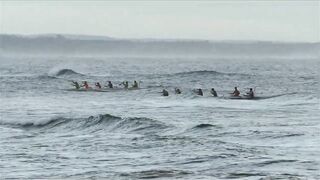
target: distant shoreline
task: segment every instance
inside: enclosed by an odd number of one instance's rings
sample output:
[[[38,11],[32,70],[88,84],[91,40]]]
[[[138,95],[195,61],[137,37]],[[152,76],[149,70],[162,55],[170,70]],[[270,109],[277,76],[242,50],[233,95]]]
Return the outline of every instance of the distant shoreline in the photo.
[[[186,42],[200,42],[221,43],[239,43],[243,44],[260,43],[266,43],[287,44],[320,44],[320,41],[283,41],[261,40],[236,40],[228,39],[224,40],[204,39],[181,38],[173,39],[175,38],[124,38],[114,37],[102,35],[98,35],[76,34],[66,34],[52,33],[30,34],[26,34],[4,33],[0,33],[0,37],[5,36],[14,36],[24,38],[33,38],[50,37],[55,38],[59,37],[63,37],[67,39],[80,40],[112,40],[125,41],[123,40],[130,41],[139,41],[146,42],[150,41],[171,42],[179,41]]]
[[[317,57],[320,43],[305,43],[301,42],[297,43],[262,41],[220,41],[198,40],[176,40],[142,39],[121,39],[104,36],[72,35],[49,34],[31,35],[18,35],[0,34],[0,48],[3,54],[9,54],[15,53],[22,54],[31,54],[35,55],[40,54],[62,54],[73,55],[77,54],[81,55],[83,54],[106,55],[110,56],[117,55],[127,55],[132,56],[136,55],[143,56],[153,55],[170,56],[174,55],[191,56],[200,55],[205,57],[218,56],[226,57],[235,56],[246,56],[250,57],[259,56],[278,56],[282,57],[293,56],[304,56],[304,55]]]

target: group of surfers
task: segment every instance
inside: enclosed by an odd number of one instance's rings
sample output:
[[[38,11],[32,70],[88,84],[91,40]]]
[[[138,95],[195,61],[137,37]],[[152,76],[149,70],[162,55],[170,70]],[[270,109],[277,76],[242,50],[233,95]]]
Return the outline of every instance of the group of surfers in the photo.
[[[81,86],[77,81],[72,81],[72,85],[77,89],[83,88],[86,89],[92,89],[89,85],[87,81],[83,81]],[[129,84],[128,81],[125,81],[121,83],[118,85],[122,85],[125,89],[127,89],[129,88]],[[114,86],[111,81],[107,81],[107,85],[103,87],[110,88],[114,88]],[[134,81],[131,87],[134,88],[139,88],[138,82],[136,81]],[[95,88],[98,89],[102,89],[102,85],[98,82],[95,83]]]
[[[92,89],[89,85],[87,81],[83,81],[81,86],[77,81],[72,81],[72,85],[77,89],[83,88],[86,89]],[[251,99],[255,97],[254,92],[252,88],[250,88],[248,92],[244,95],[245,97]],[[240,92],[237,87],[235,87],[233,92],[229,94],[233,97],[240,97]],[[200,87],[199,89],[194,89],[193,92],[200,96],[203,96],[203,91]],[[129,85],[128,81],[125,81],[121,83],[118,85],[122,85],[125,89],[129,89]],[[217,97],[219,96],[214,88],[211,88],[210,92],[212,96]],[[114,86],[111,81],[107,81],[107,85],[103,87],[110,88],[114,88]],[[139,88],[139,86],[136,80],[134,80],[132,85],[131,88]],[[162,95],[165,96],[169,96],[169,92],[165,89],[162,90]],[[96,89],[102,89],[101,83],[97,82],[95,84]],[[182,92],[179,88],[175,88],[174,90],[175,94],[181,94]]]
[[[247,91],[245,95],[244,95],[245,97],[250,99],[254,98],[254,92],[252,88],[250,88],[248,92]],[[229,94],[233,97],[240,97],[240,92],[237,87],[235,87],[233,92]],[[200,87],[199,89],[195,89],[194,91],[197,95],[202,96],[203,96],[203,91]],[[218,95],[214,88],[211,88],[210,92],[212,96],[217,97],[218,97]],[[169,96],[169,92],[165,89],[162,90],[162,95],[165,96]],[[181,94],[182,92],[179,88],[175,88],[175,94]]]

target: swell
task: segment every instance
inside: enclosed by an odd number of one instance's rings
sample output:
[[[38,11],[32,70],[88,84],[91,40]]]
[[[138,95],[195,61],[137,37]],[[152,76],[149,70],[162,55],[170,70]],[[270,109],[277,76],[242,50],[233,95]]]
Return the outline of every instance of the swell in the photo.
[[[207,70],[200,70],[198,71],[193,71],[181,72],[172,74],[170,75],[177,76],[208,76],[213,75],[217,76],[221,75],[236,76],[240,75],[243,76],[248,76],[247,74],[237,73],[228,73],[215,71]]]
[[[67,78],[67,80],[69,76],[71,78],[82,77],[86,75],[77,72],[71,69],[62,69],[60,70],[59,70],[55,72],[51,72],[36,76],[37,79],[40,80],[46,80],[44,81],[50,80],[63,79]]]
[[[262,139],[267,138],[275,139],[282,138],[280,139],[284,138],[288,138],[293,137],[302,136],[306,135],[304,133],[300,133],[296,132],[296,133],[289,131],[291,132],[283,131],[278,132],[274,131],[252,131],[251,134],[253,136],[258,137]]]
[[[264,166],[275,164],[284,163],[288,163],[288,164],[297,162],[297,160],[289,160],[285,159],[282,159],[278,160],[270,160],[264,161],[260,163],[255,164],[255,166],[261,167]]]
[[[52,80],[59,79],[57,77],[48,75],[41,75],[37,77],[39,80]]]
[[[5,124],[15,127],[19,127],[26,130],[39,130],[44,131],[61,129],[68,130],[87,130],[91,132],[101,131],[102,130],[106,130],[109,132],[137,133],[140,134],[156,133],[161,131],[169,127],[169,126],[160,121],[155,120],[147,118],[134,117],[128,118],[123,118],[115,116],[108,114],[104,114],[102,115],[92,116],[85,118],[66,118],[62,117],[51,119],[48,121],[40,123],[36,123],[30,122],[25,123]]]
[[[71,69],[62,69],[58,70],[58,71],[51,74],[49,75],[56,76],[84,76],[84,74],[79,73]]]
[[[150,170],[140,171],[128,173],[122,173],[121,176],[128,177],[130,180],[131,178],[138,179],[147,179],[164,178],[169,178],[178,177],[180,178],[187,175],[192,174],[191,172],[179,170],[171,169],[152,169]]]
[[[188,128],[178,134],[180,135],[184,135],[182,136],[189,135],[202,135],[200,136],[208,135],[212,133],[212,131],[219,131],[222,127],[218,125],[203,123],[195,125],[192,127]]]
[[[198,129],[209,128],[218,127],[218,126],[210,124],[199,124],[195,126],[191,129]]]

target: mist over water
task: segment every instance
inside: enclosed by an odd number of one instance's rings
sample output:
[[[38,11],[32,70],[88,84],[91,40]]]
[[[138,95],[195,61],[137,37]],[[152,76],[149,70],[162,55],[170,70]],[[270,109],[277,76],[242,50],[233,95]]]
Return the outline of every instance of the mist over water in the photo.
[[[1,89],[0,120],[0,170],[2,178],[95,178],[128,179],[156,178],[171,179],[233,179],[269,179],[319,179],[320,150],[319,96],[317,92],[319,85],[319,58],[308,50],[299,49],[300,56],[295,56],[290,44],[281,56],[268,52],[259,57],[259,53],[229,56],[228,51],[216,55],[201,56],[202,51],[187,56],[160,54],[144,56],[123,54],[114,56],[68,55],[62,54],[34,56],[30,52],[16,53],[4,53],[1,57],[0,75]],[[94,91],[74,91],[70,81],[88,81],[93,88],[95,81],[105,85],[110,79],[116,87],[124,81],[138,81],[142,89],[135,90],[102,92]],[[249,88],[254,88],[257,97],[262,97],[256,100],[233,100],[228,98],[236,85],[243,95]],[[205,96],[198,96],[192,91],[196,88],[202,88]],[[219,98],[212,97],[209,92],[211,88],[216,88]],[[168,97],[161,96],[162,89],[166,89],[170,92]],[[183,90],[181,95],[174,94],[175,86]],[[235,52],[241,43],[229,50]]]

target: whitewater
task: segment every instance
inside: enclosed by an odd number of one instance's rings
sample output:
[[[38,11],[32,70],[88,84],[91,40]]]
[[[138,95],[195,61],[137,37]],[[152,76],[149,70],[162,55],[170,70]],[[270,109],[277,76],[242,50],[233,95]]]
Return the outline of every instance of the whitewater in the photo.
[[[319,73],[319,59],[295,58],[235,57],[231,58],[203,57],[137,57],[73,57],[60,55],[55,57],[5,56],[0,57],[0,84],[1,88],[0,119],[0,170],[1,178],[44,179],[51,178],[60,179],[64,178],[81,179],[85,178],[102,179],[141,179],[148,178],[171,179],[320,179],[320,170]],[[139,82],[142,89],[131,91],[97,92],[72,91],[71,81],[88,81],[92,87],[96,81],[106,86],[106,81],[112,81],[116,87],[123,81],[133,82],[135,79]],[[250,88],[254,88],[257,97],[268,97],[260,100],[232,100],[227,98],[236,85],[243,95]],[[205,96],[198,96],[192,91],[197,88],[202,88]],[[219,97],[215,98],[210,95],[210,88],[215,88]],[[163,89],[169,90],[169,97],[160,96]],[[176,95],[173,90],[177,87],[181,89],[182,94]]]

